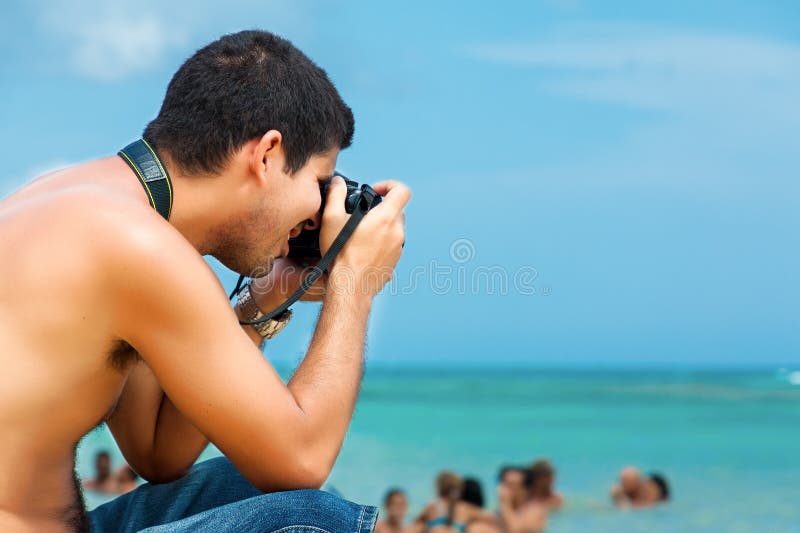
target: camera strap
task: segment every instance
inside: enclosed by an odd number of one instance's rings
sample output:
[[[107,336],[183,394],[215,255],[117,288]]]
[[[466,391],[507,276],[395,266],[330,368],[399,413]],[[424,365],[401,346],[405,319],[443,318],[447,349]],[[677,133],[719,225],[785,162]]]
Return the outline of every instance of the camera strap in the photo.
[[[130,144],[117,153],[125,161],[134,172],[147,194],[150,204],[164,219],[169,220],[173,203],[173,191],[170,177],[154,150],[144,139],[140,139]]]
[[[365,215],[373,206],[378,195],[368,184],[361,184],[360,195],[357,205],[350,217],[334,240],[327,252],[305,277],[300,286],[285,302],[272,311],[266,314],[261,318],[251,321],[239,321],[243,325],[253,325],[265,322],[280,316],[292,305],[301,298],[332,264],[334,260]],[[236,286],[229,296],[230,300],[241,290],[245,277],[241,274]]]

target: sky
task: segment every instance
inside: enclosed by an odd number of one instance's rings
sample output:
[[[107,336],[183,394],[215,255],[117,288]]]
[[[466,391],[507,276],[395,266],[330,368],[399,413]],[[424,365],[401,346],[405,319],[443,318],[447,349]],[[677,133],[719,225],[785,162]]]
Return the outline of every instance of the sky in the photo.
[[[45,171],[112,154],[137,137],[157,112],[172,73],[198,48],[226,33],[259,27],[286,37],[326,70],[357,117],[354,144],[340,155],[338,169],[358,181],[404,180],[415,195],[408,207],[406,245],[393,282],[375,301],[369,331],[369,361],[388,364],[487,365],[764,365],[800,363],[800,255],[797,234],[800,210],[800,6],[797,2],[693,1],[659,2],[564,0],[510,2],[226,1],[125,2],[40,0],[10,1],[0,7],[0,135],[4,163],[0,173],[0,194],[4,195]],[[318,311],[317,304],[295,304],[295,320],[265,350],[272,361],[295,362],[304,354]],[[235,276],[212,262],[227,288]]]

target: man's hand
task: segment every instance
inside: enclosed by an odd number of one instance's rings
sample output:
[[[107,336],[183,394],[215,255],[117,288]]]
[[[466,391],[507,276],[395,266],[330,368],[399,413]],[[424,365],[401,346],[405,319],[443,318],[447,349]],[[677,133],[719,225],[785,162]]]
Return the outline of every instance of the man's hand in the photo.
[[[386,181],[375,184],[373,188],[379,194],[384,197],[381,203],[366,214],[334,262],[331,272],[331,278],[337,290],[344,290],[353,295],[357,291],[372,298],[391,279],[394,268],[400,257],[405,236],[403,210],[411,196],[410,190],[404,185],[395,181]],[[320,248],[323,254],[327,251],[349,217],[344,207],[347,191],[343,178],[336,176],[333,180],[329,189],[320,234]]]
[[[346,249],[356,254],[356,265],[366,266],[367,283],[372,282],[372,290],[366,290],[373,296],[391,277],[391,273],[399,257],[399,250],[402,246],[404,217],[402,211],[410,196],[408,188],[396,182],[389,181],[376,184],[374,188],[378,194],[392,198],[390,209],[383,209],[361,222],[336,260],[335,265],[347,264],[347,259],[342,258]],[[278,258],[269,274],[253,281],[251,291],[261,312],[267,313],[278,307],[297,290],[314,265],[304,267],[290,258]],[[344,211],[344,199],[346,188],[341,177],[335,177],[329,190],[326,207],[320,239],[323,256],[350,216]],[[324,299],[329,274],[325,272],[299,300],[320,302]],[[373,248],[372,258],[362,250],[364,237],[355,238],[366,231],[360,231],[361,226],[367,226],[367,231],[378,232],[369,239]],[[346,280],[353,283],[356,279],[355,273],[360,271],[348,265]],[[380,227],[381,223],[372,219],[386,216],[390,219],[384,222],[387,227]],[[392,233],[396,239],[382,240],[381,236]],[[399,234],[399,247],[395,243]],[[383,254],[375,253],[383,249]],[[351,241],[358,242],[354,246]]]
[[[305,267],[291,259],[282,257],[275,260],[272,271],[265,276],[255,279],[251,284],[251,292],[259,309],[264,313],[268,313],[279,306],[299,288],[303,280],[312,269],[313,265]],[[318,302],[323,300],[328,276],[325,272],[309,289],[299,300],[304,301],[313,301]]]

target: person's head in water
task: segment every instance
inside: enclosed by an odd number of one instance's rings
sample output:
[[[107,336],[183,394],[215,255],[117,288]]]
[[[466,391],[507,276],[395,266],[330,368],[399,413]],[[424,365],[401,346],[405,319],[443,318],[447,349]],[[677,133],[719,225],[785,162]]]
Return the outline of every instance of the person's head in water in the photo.
[[[436,478],[436,484],[437,494],[439,497],[454,501],[460,498],[462,492],[463,482],[460,476],[451,471],[441,471]]]
[[[669,484],[665,476],[659,473],[654,472],[649,474],[649,476],[652,481],[658,488],[660,492],[660,501],[668,501],[670,498],[670,493]]]
[[[482,487],[480,481],[474,478],[465,478],[463,481],[463,485],[461,497],[461,500],[472,504],[479,507],[484,507],[484,499]]]
[[[95,479],[99,482],[103,481],[109,478],[111,474],[111,461],[110,454],[106,451],[99,451],[95,457]]]
[[[386,492],[383,502],[387,517],[387,521],[393,524],[403,524],[408,510],[408,500],[404,491],[398,488],[393,488]]]
[[[555,481],[556,471],[552,464],[546,459],[541,459],[536,461],[529,467],[532,474],[532,492],[534,497],[541,498],[549,498],[553,493],[553,488]]]
[[[620,471],[618,485],[612,488],[612,496],[618,505],[628,502],[637,507],[643,507],[670,500],[671,492],[667,480],[661,473],[652,473],[646,476],[642,475],[638,468],[629,465]]]
[[[525,499],[525,468],[514,466],[505,466],[500,469],[498,478],[499,482],[507,487],[512,496],[512,500],[516,506]]]
[[[270,270],[274,258],[286,254],[288,238],[297,234],[307,224],[311,226],[319,223],[317,215],[320,205],[319,182],[331,177],[339,151],[351,145],[354,129],[354,117],[325,72],[288,41],[265,31],[244,31],[225,36],[200,49],[183,64],[172,78],[158,116],[145,127],[143,136],[174,171],[199,183],[224,177],[226,184],[216,212],[207,214],[212,219],[200,253],[213,255],[235,272],[261,276]]]
[[[639,489],[641,484],[641,476],[639,470],[634,467],[625,467],[620,472],[619,478],[620,486],[624,494],[630,497],[633,497]]]

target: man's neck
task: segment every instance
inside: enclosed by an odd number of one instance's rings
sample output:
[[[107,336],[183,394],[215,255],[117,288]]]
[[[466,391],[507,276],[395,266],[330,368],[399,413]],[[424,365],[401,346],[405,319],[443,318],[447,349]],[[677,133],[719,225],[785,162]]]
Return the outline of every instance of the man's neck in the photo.
[[[403,520],[399,519],[389,516],[387,519],[387,523],[391,525],[394,528],[401,528],[403,525]]]
[[[211,240],[211,236],[215,234],[215,229],[221,222],[224,211],[220,209],[225,192],[220,185],[221,179],[215,176],[207,175],[191,175],[183,173],[172,161],[168,154],[158,154],[171,178],[173,190],[173,206],[169,221],[192,245],[201,255],[212,254],[215,245]]]

